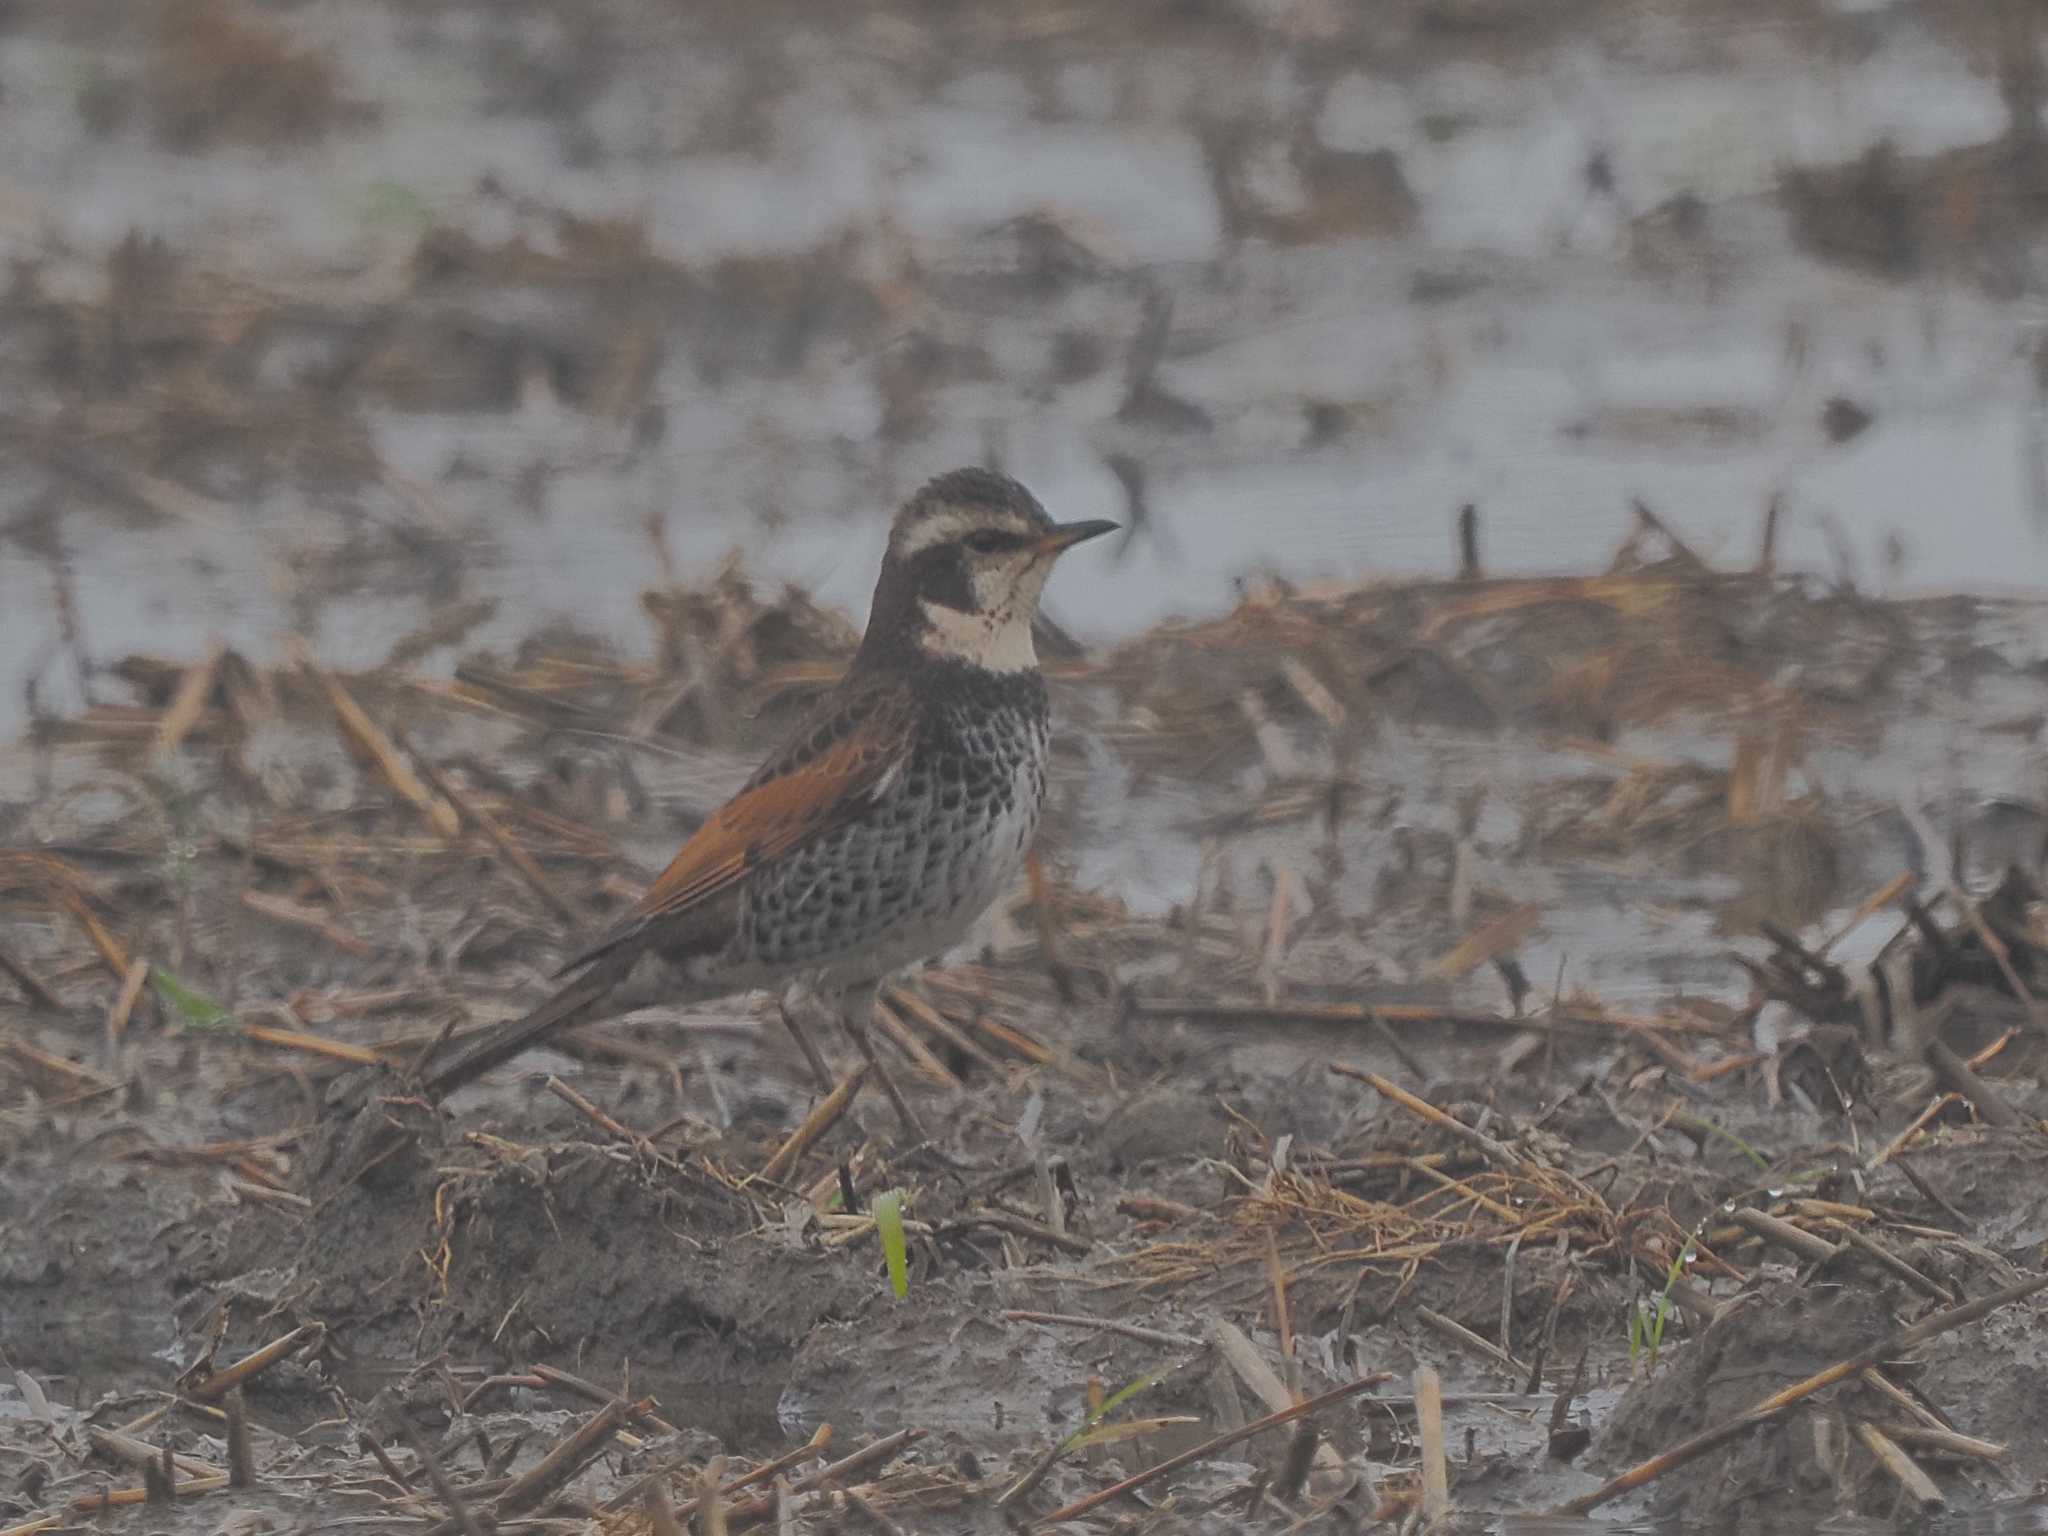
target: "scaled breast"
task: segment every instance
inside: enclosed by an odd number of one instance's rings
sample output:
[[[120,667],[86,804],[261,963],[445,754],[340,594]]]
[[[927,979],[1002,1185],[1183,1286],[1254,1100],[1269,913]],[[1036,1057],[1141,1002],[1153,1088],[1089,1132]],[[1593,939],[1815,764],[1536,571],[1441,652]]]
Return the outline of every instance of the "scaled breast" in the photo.
[[[942,678],[928,706],[925,729],[908,763],[859,820],[759,876],[750,886],[734,961],[743,968],[809,967],[827,974],[876,976],[949,947],[1017,876],[1037,824],[1045,790],[1049,724],[1043,685],[1037,678]]]

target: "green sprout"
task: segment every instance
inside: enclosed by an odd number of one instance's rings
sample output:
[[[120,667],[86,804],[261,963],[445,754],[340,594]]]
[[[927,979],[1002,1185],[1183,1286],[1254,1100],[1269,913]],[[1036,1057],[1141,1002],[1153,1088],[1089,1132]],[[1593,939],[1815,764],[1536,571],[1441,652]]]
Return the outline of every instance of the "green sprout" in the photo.
[[[1671,1122],[1681,1128],[1694,1130],[1727,1143],[1751,1161],[1759,1171],[1767,1171],[1770,1163],[1762,1154],[1733,1132],[1709,1119],[1681,1111],[1671,1116]]]
[[[1109,1443],[1124,1437],[1120,1425],[1098,1432],[1097,1428],[1107,1416],[1129,1399],[1159,1383],[1169,1372],[1163,1369],[1136,1379],[1106,1398],[1076,1429],[1060,1442],[1058,1450],[1061,1454],[1082,1444]]]
[[[892,1291],[898,1301],[906,1298],[909,1290],[906,1241],[902,1217],[903,1192],[899,1189],[891,1189],[876,1196],[873,1205],[873,1213],[883,1249]]]
[[[1652,1306],[1645,1306],[1639,1299],[1629,1312],[1629,1356],[1633,1372],[1641,1352],[1648,1351],[1648,1370],[1655,1371],[1665,1324],[1671,1313],[1671,1293],[1699,1243],[1699,1232],[1691,1233],[1668,1269],[1665,1285]]]
[[[151,975],[157,994],[187,1028],[203,1032],[220,1032],[232,1030],[237,1026],[233,1016],[215,1001],[185,984],[174,972],[160,966],[152,968]]]

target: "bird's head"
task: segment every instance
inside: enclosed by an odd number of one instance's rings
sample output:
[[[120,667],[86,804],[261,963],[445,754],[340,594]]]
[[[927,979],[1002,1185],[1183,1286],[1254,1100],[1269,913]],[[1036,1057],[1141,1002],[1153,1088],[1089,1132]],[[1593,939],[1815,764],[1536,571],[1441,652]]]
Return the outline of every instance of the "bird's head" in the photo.
[[[1115,529],[1116,523],[1098,520],[1056,524],[1026,488],[1006,475],[983,469],[959,469],[930,481],[906,502],[894,519],[862,649],[867,656],[904,653],[961,662],[998,672],[1021,672],[1038,665],[1031,630],[1040,595],[1057,557],[1071,546]]]

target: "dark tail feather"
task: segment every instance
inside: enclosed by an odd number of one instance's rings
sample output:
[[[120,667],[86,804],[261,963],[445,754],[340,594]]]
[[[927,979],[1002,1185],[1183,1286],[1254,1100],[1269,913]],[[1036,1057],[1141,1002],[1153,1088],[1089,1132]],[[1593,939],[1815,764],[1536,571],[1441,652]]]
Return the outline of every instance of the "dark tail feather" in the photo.
[[[426,1097],[436,1101],[514,1058],[553,1033],[610,1014],[604,1003],[631,969],[635,956],[615,951],[527,1015],[491,1028],[463,1043],[456,1052],[427,1073],[422,1084]]]
[[[550,974],[551,979],[557,979],[600,960],[635,938],[644,930],[645,924],[642,919],[625,923],[615,924],[598,937],[592,944],[567,959]]]

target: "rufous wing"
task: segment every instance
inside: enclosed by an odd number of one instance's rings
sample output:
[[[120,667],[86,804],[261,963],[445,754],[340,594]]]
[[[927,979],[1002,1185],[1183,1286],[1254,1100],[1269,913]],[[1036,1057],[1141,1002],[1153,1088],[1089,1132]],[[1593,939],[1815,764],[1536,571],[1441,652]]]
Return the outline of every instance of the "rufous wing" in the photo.
[[[865,814],[908,759],[915,737],[915,702],[907,693],[894,690],[846,690],[834,695],[787,746],[764,763],[742,790],[698,827],[642,897],[600,937],[561,968],[564,972],[582,966],[655,925],[671,925],[731,890],[752,871],[786,857]]]

